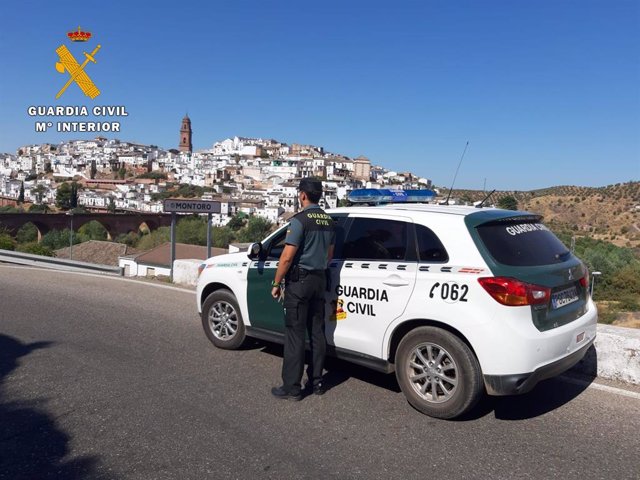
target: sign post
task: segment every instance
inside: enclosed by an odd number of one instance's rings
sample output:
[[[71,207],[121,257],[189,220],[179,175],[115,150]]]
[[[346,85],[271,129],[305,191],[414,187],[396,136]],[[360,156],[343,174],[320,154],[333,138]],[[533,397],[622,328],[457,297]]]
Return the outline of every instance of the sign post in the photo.
[[[171,246],[170,259],[170,282],[173,283],[173,277],[174,267],[173,267],[175,259],[175,237],[176,217],[176,213],[172,213],[172,217],[170,233]]]
[[[165,199],[163,203],[163,209],[165,213],[172,213],[171,238],[171,254],[170,279],[173,283],[173,266],[175,259],[175,249],[176,237],[175,233],[176,213],[186,213],[207,214],[207,257],[211,256],[211,221],[213,213],[221,213],[221,201],[178,199]]]
[[[210,213],[208,214],[207,215],[207,258],[211,258],[211,242],[212,238],[211,237],[211,228],[212,214]]]

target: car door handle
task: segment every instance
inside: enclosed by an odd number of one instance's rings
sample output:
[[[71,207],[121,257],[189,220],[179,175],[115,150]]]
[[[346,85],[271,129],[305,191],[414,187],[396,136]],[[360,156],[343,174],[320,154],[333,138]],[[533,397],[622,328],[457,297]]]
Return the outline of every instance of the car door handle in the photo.
[[[384,285],[393,286],[405,286],[409,285],[410,282],[401,278],[401,277],[395,275],[390,277],[389,277],[382,282]]]

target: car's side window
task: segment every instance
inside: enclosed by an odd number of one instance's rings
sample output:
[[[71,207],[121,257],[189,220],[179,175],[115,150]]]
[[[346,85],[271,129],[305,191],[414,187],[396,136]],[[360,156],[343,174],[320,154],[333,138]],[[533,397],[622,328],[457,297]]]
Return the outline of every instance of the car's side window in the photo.
[[[335,245],[333,259],[339,259],[343,258],[343,251],[345,235],[345,226],[348,218],[344,215],[332,215],[332,219],[334,220],[335,230]]]
[[[268,261],[279,260],[285,245],[287,229],[285,227],[282,232],[273,237],[269,244],[266,248],[263,259]],[[341,258],[340,256],[344,239],[344,228],[347,217],[343,215],[339,216],[332,216],[335,223],[336,239],[336,244],[334,254],[334,258]]]
[[[408,223],[401,221],[373,218],[354,218],[346,236],[343,249],[343,258],[348,259],[397,260],[405,260],[407,251]]]
[[[285,227],[282,232],[275,236],[271,241],[269,245],[266,253],[265,260],[271,261],[274,260],[279,260],[285,245],[285,241],[287,229]]]
[[[416,231],[417,241],[419,260],[422,262],[447,262],[449,258],[445,248],[439,239],[433,231],[424,225],[416,224]]]

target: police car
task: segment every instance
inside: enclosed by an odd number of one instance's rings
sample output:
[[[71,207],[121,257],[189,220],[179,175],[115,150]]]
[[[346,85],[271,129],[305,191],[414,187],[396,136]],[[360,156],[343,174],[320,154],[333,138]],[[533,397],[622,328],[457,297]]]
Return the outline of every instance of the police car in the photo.
[[[410,204],[405,193],[404,203],[389,203],[377,206],[352,206],[327,211],[336,222],[336,247],[326,292],[325,327],[329,354],[379,371],[396,374],[399,385],[411,405],[429,416],[451,419],[470,410],[483,395],[516,395],[531,390],[539,381],[559,374],[580,361],[596,337],[597,310],[589,295],[589,271],[541,221],[541,216],[521,211],[428,204]],[[197,290],[197,306],[206,335],[216,347],[235,350],[249,337],[282,343],[284,327],[282,304],[271,298],[271,285],[286,236],[286,225],[244,252],[210,258],[201,266]],[[371,200],[365,193],[360,199]]]

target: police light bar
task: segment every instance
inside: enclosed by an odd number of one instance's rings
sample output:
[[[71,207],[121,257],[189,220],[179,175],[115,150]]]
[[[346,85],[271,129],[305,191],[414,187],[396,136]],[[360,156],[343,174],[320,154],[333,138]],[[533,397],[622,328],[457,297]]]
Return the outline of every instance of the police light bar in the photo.
[[[379,189],[358,189],[350,192],[347,197],[348,201],[352,203],[371,203],[375,204],[384,203],[422,203],[431,201],[437,194],[430,190],[401,190]]]

